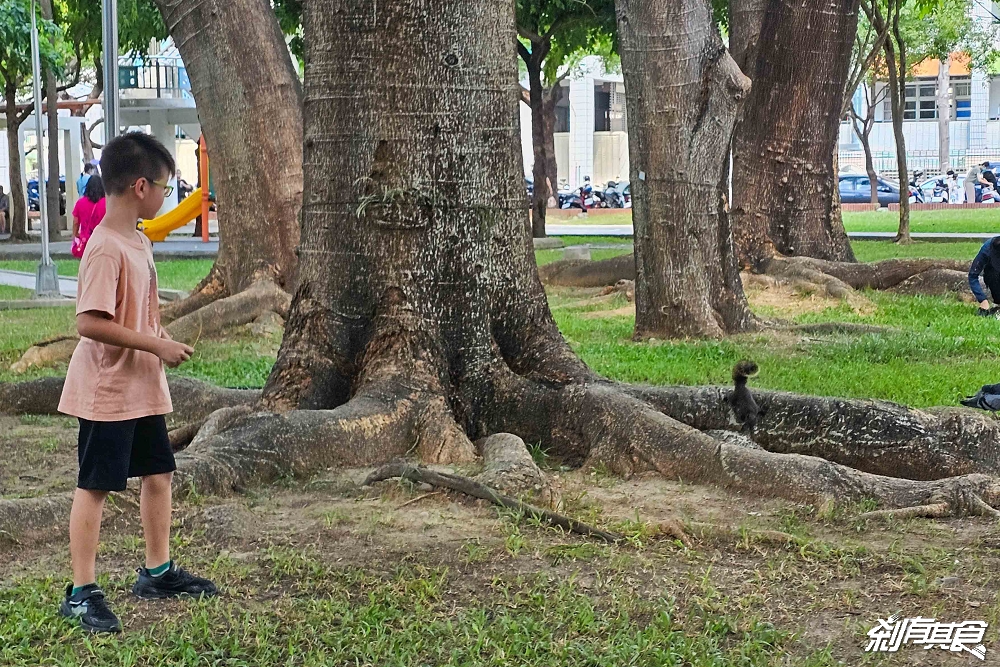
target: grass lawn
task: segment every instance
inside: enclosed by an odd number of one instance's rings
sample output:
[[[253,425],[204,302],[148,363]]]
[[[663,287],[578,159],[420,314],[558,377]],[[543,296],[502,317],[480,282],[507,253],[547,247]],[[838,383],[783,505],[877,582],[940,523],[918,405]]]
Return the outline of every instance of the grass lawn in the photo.
[[[211,268],[213,263],[213,259],[186,259],[182,260],[165,260],[156,262],[159,286],[163,288],[188,291],[192,290]],[[37,261],[16,260],[0,261],[0,269],[35,273]],[[56,262],[59,275],[76,277],[79,269],[79,260],[60,260]]]
[[[957,233],[966,232],[1000,233],[1000,208],[988,205],[980,209],[911,211],[911,232]],[[862,212],[844,211],[843,216],[845,227],[849,232],[895,232],[898,228],[898,213],[886,211],[866,211]]]
[[[983,384],[999,381],[1000,323],[973,317],[972,306],[951,299],[868,293],[869,306],[859,313],[835,301],[785,313],[765,304],[755,308],[763,317],[782,317],[797,322],[847,321],[881,325],[890,330],[883,334],[858,336],[828,335],[794,339],[768,334],[738,336],[722,341],[632,343],[631,336],[634,318],[624,302],[579,306],[580,300],[592,293],[558,289],[549,296],[558,325],[582,358],[598,372],[622,381],[661,384],[727,383],[732,365],[740,358],[753,357],[762,367],[756,386],[806,393],[891,400],[918,407],[953,404]],[[173,371],[225,386],[263,386],[280,343],[280,337],[259,338],[240,328],[217,339],[200,341],[192,361]],[[73,330],[72,308],[0,312],[0,382],[63,373],[63,368],[36,370],[17,377],[7,369],[31,343]],[[859,259],[870,261],[892,257],[926,256],[971,259],[979,244],[951,243],[917,243],[907,246],[875,241],[854,243]],[[160,262],[160,275],[183,287],[193,286],[211,266],[209,260],[180,260]],[[562,250],[538,251],[539,264],[561,258]],[[595,260],[629,251],[625,245],[622,249],[593,250]],[[62,262],[59,267],[66,272],[75,269],[75,263]],[[609,311],[596,317],[592,310]]]

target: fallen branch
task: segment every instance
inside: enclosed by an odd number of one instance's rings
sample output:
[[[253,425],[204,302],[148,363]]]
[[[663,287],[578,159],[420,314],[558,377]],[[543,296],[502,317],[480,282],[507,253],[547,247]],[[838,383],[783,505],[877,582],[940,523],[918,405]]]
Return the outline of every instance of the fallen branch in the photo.
[[[367,486],[379,481],[397,477],[420,483],[424,483],[457,491],[511,509],[524,512],[570,532],[597,538],[610,543],[615,543],[625,539],[622,535],[601,530],[575,520],[504,495],[484,485],[462,476],[436,472],[423,467],[400,462],[385,465],[368,476],[362,485]]]

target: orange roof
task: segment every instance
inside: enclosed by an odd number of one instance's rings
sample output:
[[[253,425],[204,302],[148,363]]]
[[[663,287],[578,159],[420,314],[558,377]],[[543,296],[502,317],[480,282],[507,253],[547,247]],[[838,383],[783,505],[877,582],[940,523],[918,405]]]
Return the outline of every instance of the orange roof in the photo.
[[[956,53],[952,55],[949,73],[952,76],[965,76],[970,74],[970,69],[969,64],[970,60],[968,55],[964,53]],[[912,75],[919,77],[935,77],[939,74],[940,62],[938,59],[927,59],[913,66]]]

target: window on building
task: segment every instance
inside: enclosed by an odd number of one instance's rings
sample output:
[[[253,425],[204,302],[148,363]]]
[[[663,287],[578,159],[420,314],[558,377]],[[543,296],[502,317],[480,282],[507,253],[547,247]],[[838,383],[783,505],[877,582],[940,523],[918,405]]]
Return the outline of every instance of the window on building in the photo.
[[[567,102],[565,105],[557,104],[554,109],[555,115],[555,121],[554,132],[558,133],[570,131],[570,108]]]
[[[600,90],[595,90],[595,132],[604,132],[611,131],[611,93]]]
[[[951,78],[953,106],[953,119],[962,120],[971,118],[971,80],[969,76],[956,76]]]
[[[905,87],[904,120],[934,120],[938,118],[936,94],[937,89],[936,78],[920,78]],[[951,80],[951,119],[967,119],[971,117],[971,80],[969,76],[953,76]],[[891,101],[887,95],[884,104],[883,110],[886,120],[891,119]]]

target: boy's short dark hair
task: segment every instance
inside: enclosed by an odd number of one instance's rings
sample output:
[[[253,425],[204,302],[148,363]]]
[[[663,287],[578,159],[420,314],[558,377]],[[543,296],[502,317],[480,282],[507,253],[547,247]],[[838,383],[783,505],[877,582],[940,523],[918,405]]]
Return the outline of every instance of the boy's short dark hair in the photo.
[[[90,162],[84,164],[83,173],[88,174],[92,174],[96,172],[96,168],[94,164]]]
[[[135,183],[138,178],[145,178],[150,182],[162,178],[165,171],[172,176],[176,168],[174,159],[166,148],[153,136],[140,132],[129,132],[113,139],[103,148],[100,163],[105,190],[111,195],[122,195]]]
[[[991,246],[994,251],[1000,251],[1000,235],[992,238],[990,242]]]

